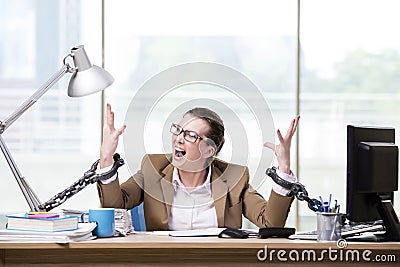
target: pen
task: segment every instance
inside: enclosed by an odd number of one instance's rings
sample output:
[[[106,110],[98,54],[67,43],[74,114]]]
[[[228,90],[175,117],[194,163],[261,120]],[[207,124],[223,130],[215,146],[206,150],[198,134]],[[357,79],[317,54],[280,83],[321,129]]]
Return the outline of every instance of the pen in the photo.
[[[330,193],[329,198],[328,207],[330,210],[332,196],[332,193]]]
[[[324,212],[329,212],[329,204],[328,203],[330,202],[324,202],[323,204]]]
[[[314,200],[314,203],[317,207],[319,212],[323,212],[323,209],[322,204],[324,203],[319,204],[317,200]]]

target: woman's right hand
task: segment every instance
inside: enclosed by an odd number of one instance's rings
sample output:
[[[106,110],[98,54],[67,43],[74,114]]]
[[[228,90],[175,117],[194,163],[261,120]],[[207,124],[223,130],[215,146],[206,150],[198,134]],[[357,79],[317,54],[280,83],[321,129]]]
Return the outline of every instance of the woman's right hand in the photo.
[[[100,153],[100,168],[104,168],[109,166],[113,164],[114,160],[113,161],[113,156],[117,148],[118,144],[119,137],[124,131],[127,125],[123,125],[120,129],[116,130],[114,126],[114,113],[111,109],[111,104],[107,103],[104,126],[103,129],[103,138]]]

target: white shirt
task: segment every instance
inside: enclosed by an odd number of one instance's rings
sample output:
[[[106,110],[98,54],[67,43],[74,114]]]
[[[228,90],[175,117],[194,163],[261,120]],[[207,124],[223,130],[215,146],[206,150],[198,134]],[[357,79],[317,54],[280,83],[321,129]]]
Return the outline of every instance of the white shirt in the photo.
[[[179,174],[177,168],[173,169],[172,183],[174,187],[174,197],[168,222],[168,226],[169,230],[184,230],[201,229],[218,227],[216,211],[214,204],[214,200],[212,196],[210,178],[211,180],[211,167],[209,167],[206,181],[200,186],[193,188],[188,188],[183,185],[179,177]]]

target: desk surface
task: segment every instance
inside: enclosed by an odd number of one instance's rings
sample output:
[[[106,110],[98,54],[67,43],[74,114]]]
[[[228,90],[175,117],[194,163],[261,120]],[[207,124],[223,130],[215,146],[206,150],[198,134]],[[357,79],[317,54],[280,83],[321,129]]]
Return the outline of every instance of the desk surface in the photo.
[[[205,264],[219,266],[233,266],[237,264],[241,266],[248,266],[263,262],[265,256],[264,265],[268,262],[290,263],[294,261],[298,264],[308,265],[318,263],[318,265],[337,264],[356,264],[376,262],[376,256],[384,257],[386,265],[398,266],[400,259],[400,242],[371,243],[349,242],[345,249],[339,249],[336,243],[320,243],[313,241],[278,239],[280,238],[264,239],[253,238],[245,239],[223,239],[215,237],[177,237],[146,235],[141,234],[115,238],[106,238],[88,241],[65,244],[27,243],[0,243],[0,266],[26,266],[38,264],[42,266],[50,266],[62,263],[63,265],[98,264],[105,266],[142,265],[149,262],[153,266],[172,266],[181,265],[199,266]],[[368,257],[363,260],[363,254],[367,252]]]
[[[260,248],[264,245],[269,245],[275,248],[289,249],[294,248],[305,249],[309,248],[318,249],[323,249],[329,247],[337,247],[336,242],[326,243],[307,240],[292,240],[280,238],[275,238],[263,239],[257,238],[239,239],[211,237],[173,237],[161,235],[137,234],[133,234],[125,237],[101,238],[94,240],[70,243],[65,245],[52,243],[22,243],[0,242],[0,249],[23,249],[27,248],[32,249],[42,248],[49,249],[64,249],[68,247],[72,249],[93,248],[106,248],[110,249],[127,248],[139,248],[148,249],[156,247],[159,248],[248,248]],[[400,250],[400,242],[347,242],[347,248],[352,249],[365,249]]]

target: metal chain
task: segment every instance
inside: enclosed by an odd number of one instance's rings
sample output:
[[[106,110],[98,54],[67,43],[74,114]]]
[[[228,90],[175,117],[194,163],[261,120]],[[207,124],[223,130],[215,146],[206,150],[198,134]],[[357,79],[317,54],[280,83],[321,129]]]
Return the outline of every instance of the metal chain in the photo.
[[[100,180],[105,180],[110,178],[116,174],[119,167],[124,166],[124,161],[117,152],[113,157],[114,161],[113,165],[110,171],[100,174],[96,174],[96,170],[99,162],[98,160],[93,164],[89,170],[85,172],[81,178],[66,189],[52,197],[50,200],[40,205],[39,208],[42,210],[49,211],[58,206],[62,204],[68,199],[83,189],[90,184],[92,184]]]
[[[294,183],[290,182],[278,176],[276,172],[276,167],[274,167],[266,169],[266,174],[271,177],[274,182],[286,189],[290,192],[286,195],[291,197],[294,196],[299,200],[301,201],[305,201],[308,203],[308,207],[313,211],[316,211],[321,210],[322,204],[320,201],[314,198],[310,198],[303,184],[299,183],[300,182]]]

